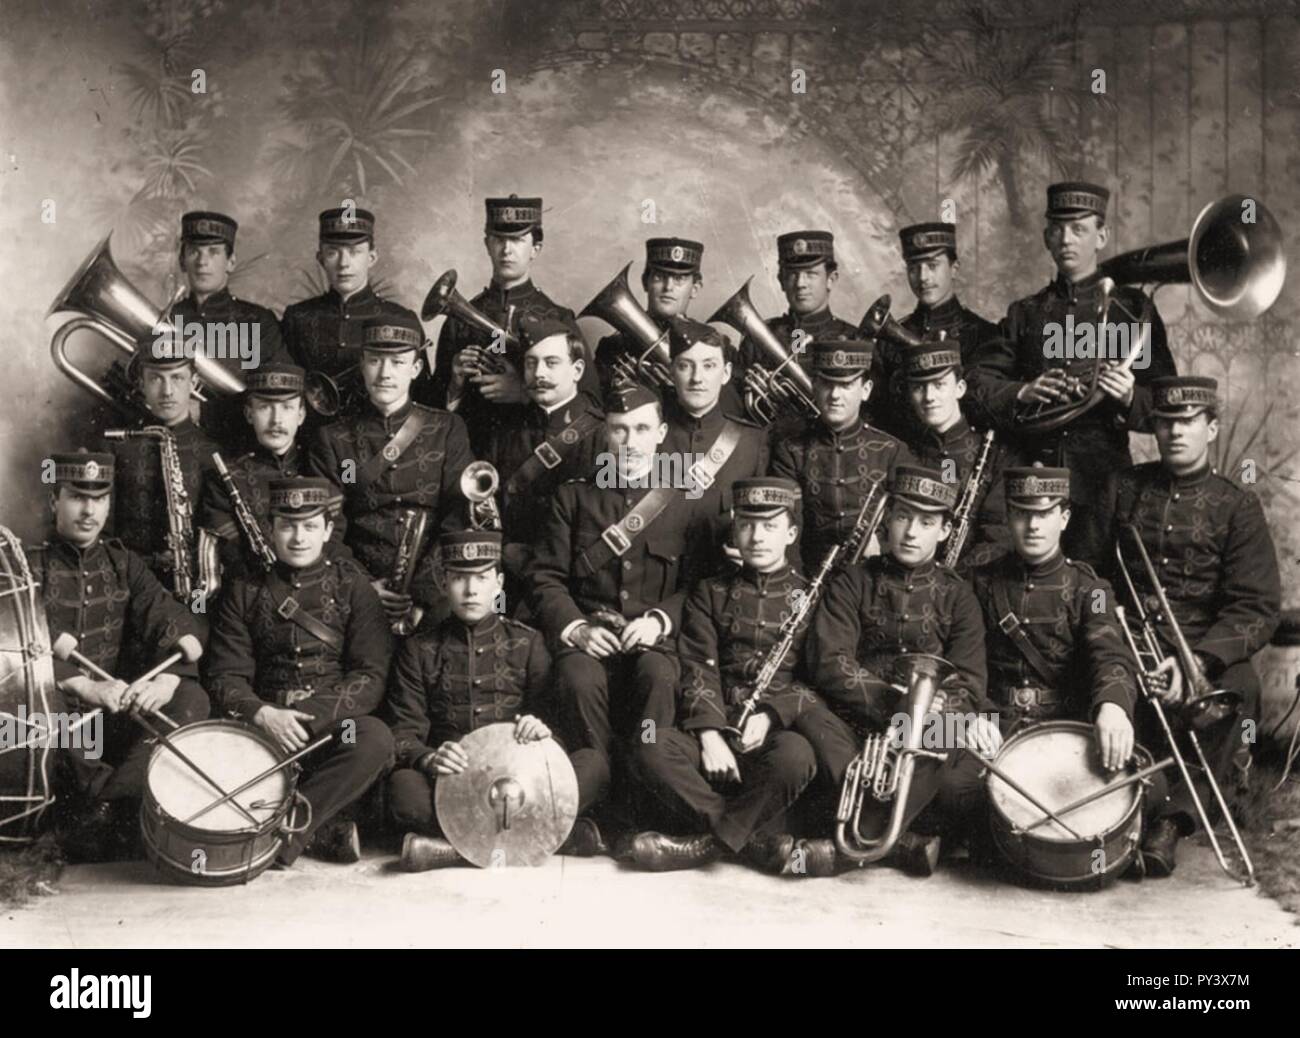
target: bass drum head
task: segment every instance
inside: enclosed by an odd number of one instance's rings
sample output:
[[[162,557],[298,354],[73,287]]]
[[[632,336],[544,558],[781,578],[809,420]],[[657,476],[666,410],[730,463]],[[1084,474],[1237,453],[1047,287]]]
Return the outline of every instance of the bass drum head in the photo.
[[[284,757],[260,732],[240,723],[215,719],[190,724],[169,734],[166,738],[227,792],[231,792],[254,776],[279,763]],[[147,797],[170,818],[183,822],[223,795],[165,746],[158,744],[151,755],[146,774]],[[291,793],[291,779],[284,768],[239,794],[236,800],[262,824],[274,817]],[[228,832],[253,828],[248,820],[230,801],[203,814],[190,824],[197,829],[213,832]]]

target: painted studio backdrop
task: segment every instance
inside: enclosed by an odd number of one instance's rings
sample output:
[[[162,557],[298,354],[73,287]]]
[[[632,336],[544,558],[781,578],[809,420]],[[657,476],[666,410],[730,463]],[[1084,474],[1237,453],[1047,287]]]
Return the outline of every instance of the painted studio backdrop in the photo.
[[[110,229],[117,262],[136,285],[161,304],[174,282],[180,213],[193,207],[225,210],[240,220],[234,293],[276,309],[324,289],[314,258],[317,211],[350,198],[378,213],[378,289],[416,310],[436,275],[455,266],[467,297],[488,280],[482,240],[482,197],[513,192],[545,196],[546,241],[535,279],[553,298],[577,310],[628,260],[640,260],[647,235],[696,237],[705,243],[704,288],[691,313],[705,316],[753,273],[753,301],[766,316],[785,309],[775,277],[775,235],[802,226],[834,230],[842,272],[831,305],[854,322],[878,294],[892,292],[899,316],[912,308],[895,232],[954,203],[962,255],[960,296],[991,320],[1052,273],[1040,236],[1044,186],[1050,179],[1091,174],[1112,188],[1110,254],[1184,237],[1201,206],[1230,191],[1257,196],[1274,212],[1289,242],[1292,276],[1274,310],[1247,326],[1217,322],[1183,285],[1157,293],[1180,369],[1218,376],[1229,402],[1219,446],[1219,469],[1240,474],[1250,459],[1282,559],[1288,607],[1300,606],[1300,300],[1295,232],[1300,223],[1300,28],[1291,5],[1225,0],[1069,5],[1035,0],[881,3],[832,0],[448,0],[395,3],[199,0],[8,2],[0,49],[0,226],[8,349],[0,429],[1,522],[27,537],[43,537],[45,511],[37,461],[54,448],[93,443],[107,416],[51,364],[47,343],[60,321],[44,312],[79,262]],[[86,335],[73,349],[105,366],[112,352]],[[607,330],[588,321],[589,342]]]

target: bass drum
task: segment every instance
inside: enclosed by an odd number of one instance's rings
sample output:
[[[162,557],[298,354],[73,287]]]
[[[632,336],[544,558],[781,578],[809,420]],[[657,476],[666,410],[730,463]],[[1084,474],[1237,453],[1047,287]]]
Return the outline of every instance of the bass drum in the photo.
[[[37,834],[43,814],[54,800],[51,790],[51,773],[54,763],[53,740],[19,720],[49,719],[56,692],[45,609],[19,539],[8,529],[0,525],[0,731],[8,733],[0,742],[0,845],[29,843]]]
[[[1143,787],[1137,782],[1061,816],[1082,839],[1070,834],[1054,820],[1035,825],[1044,814],[990,771],[988,779],[992,839],[1000,855],[1025,882],[1066,890],[1103,888],[1123,873],[1139,851],[1142,827]],[[1093,725],[1081,722],[1055,721],[1029,727],[1005,741],[993,764],[1054,812],[1124,775],[1106,773],[1098,762]],[[1152,763],[1149,753],[1137,746],[1133,757],[1139,769]]]

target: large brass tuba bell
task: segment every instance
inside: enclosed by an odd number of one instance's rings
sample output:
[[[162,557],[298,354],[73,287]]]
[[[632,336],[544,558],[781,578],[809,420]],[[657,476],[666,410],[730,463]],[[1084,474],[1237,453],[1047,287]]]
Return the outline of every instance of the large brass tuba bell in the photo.
[[[93,329],[129,358],[136,359],[136,341],[167,320],[171,309],[184,293],[184,285],[179,289],[165,310],[160,310],[122,274],[111,254],[110,235],[103,239],[83,262],[49,308],[47,316],[64,311],[78,311],[84,315],[62,324],[51,338],[51,354],[56,367],[75,383],[126,415],[135,416],[138,409],[131,401],[111,392],[75,365],[67,356],[66,341],[71,334],[82,329]],[[224,395],[237,395],[245,391],[244,381],[203,355],[194,355],[194,367],[203,382]],[[207,397],[197,388],[192,394],[195,399],[206,403]]]
[[[668,335],[634,297],[628,285],[628,272],[633,264],[629,263],[580,311],[579,317],[598,317],[640,345],[642,351],[635,359],[625,356],[618,356],[613,363],[614,380],[641,382],[654,389],[669,388],[673,385],[669,372],[671,360],[667,344]]]
[[[518,347],[519,341],[516,336],[471,305],[456,289],[457,273],[454,268],[442,273],[426,295],[420,315],[422,320],[429,321],[439,316],[446,315],[485,333],[493,339],[492,345],[483,350],[481,355],[485,358],[480,364],[481,374],[502,374],[507,370],[503,356],[507,347]]]
[[[752,364],[745,374],[745,406],[752,418],[767,426],[783,411],[798,418],[817,418],[821,413],[814,399],[811,379],[763,320],[749,298],[750,277],[709,319],[709,323],[721,322],[729,325],[754,342],[773,366],[769,369],[760,364]]]

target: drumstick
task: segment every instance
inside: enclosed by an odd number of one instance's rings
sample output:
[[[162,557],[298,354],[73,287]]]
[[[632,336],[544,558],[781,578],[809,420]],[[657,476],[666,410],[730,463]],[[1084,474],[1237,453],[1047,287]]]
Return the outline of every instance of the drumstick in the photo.
[[[205,782],[224,795],[224,788],[187,755],[172,743],[168,738],[145,719],[145,713],[164,722],[174,730],[180,727],[175,721],[158,711],[150,710],[146,712],[132,711],[132,718],[161,744],[169,750]],[[107,681],[118,680],[78,651],[76,637],[65,631],[55,641],[52,650],[59,659],[76,663],[85,669]],[[147,682],[181,659],[194,663],[202,653],[201,643],[192,635],[184,635],[178,641],[178,650],[130,684]],[[259,820],[236,801],[236,807],[254,827],[260,824]]]
[[[1022,786],[988,761],[981,758],[981,762],[986,769],[1006,784],[1040,811],[1047,817],[1041,821],[1050,820],[1054,821],[1075,838],[1082,841],[1083,837],[1066,823],[1048,807],[1032,795]],[[972,753],[976,753],[973,749],[966,747],[961,747]]]
[[[1123,779],[1104,786],[1058,809],[1058,814],[1066,814],[1122,788],[1145,779],[1175,764],[1174,758],[1170,757],[1159,763],[1145,768]],[[1020,831],[1026,832],[1037,828],[1051,819],[1044,817],[1035,821]]]
[[[180,824],[189,824],[203,815],[232,799],[276,772],[295,762],[302,757],[327,743],[333,738],[332,734],[327,734],[289,757],[242,784],[234,790],[209,804],[185,820]]]

